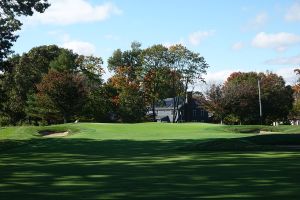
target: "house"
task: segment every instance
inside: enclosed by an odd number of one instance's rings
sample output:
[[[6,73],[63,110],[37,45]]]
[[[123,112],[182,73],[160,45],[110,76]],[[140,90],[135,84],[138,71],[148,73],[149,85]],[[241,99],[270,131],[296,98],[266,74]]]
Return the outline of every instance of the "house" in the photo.
[[[155,114],[157,122],[173,122],[173,121],[177,122],[181,120],[183,114],[184,98],[178,97],[174,98],[170,98],[164,99],[158,102],[155,108]],[[153,115],[153,113],[151,109],[148,113],[148,114]],[[175,113],[174,110],[174,103],[175,105]]]
[[[188,92],[187,95],[187,102],[184,107],[184,118],[183,116],[184,121],[189,122],[208,122],[209,120],[209,114],[202,106],[200,101],[193,97],[192,92]]]
[[[191,92],[188,92],[186,101],[186,103],[184,98],[182,97],[170,98],[164,99],[158,102],[155,108],[155,112],[157,122],[207,122],[209,117],[207,111],[201,107],[201,103],[194,98],[193,97]],[[153,112],[150,107],[149,110],[147,114],[152,116]],[[174,103],[175,105],[175,111],[174,108]]]

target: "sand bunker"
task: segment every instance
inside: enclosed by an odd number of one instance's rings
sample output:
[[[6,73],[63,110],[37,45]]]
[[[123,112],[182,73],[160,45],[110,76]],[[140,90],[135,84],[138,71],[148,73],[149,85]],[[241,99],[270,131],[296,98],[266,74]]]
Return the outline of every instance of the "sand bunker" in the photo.
[[[260,131],[259,134],[276,134],[281,132],[277,132],[267,131]]]
[[[47,130],[45,131],[41,131],[39,132],[42,136],[43,137],[51,138],[56,137],[64,137],[70,134],[68,133],[70,132],[66,131],[62,132],[64,131],[59,132],[57,131],[51,131]]]

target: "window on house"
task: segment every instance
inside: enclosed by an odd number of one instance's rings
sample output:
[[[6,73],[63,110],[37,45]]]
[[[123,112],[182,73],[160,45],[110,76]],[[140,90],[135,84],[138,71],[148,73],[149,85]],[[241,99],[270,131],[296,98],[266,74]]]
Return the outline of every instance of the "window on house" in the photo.
[[[205,114],[204,110],[201,110],[201,117],[204,117],[205,115]]]
[[[196,117],[197,115],[197,110],[193,110],[193,117]]]

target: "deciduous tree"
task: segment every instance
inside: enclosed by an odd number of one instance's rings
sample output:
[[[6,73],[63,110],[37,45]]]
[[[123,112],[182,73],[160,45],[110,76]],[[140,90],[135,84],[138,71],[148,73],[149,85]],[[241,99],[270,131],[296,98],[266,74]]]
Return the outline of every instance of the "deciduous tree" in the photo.
[[[16,55],[9,58],[4,62],[5,69],[2,75],[2,79],[3,83],[2,88],[4,93],[7,98],[2,102],[4,111],[9,117],[11,119],[11,123],[14,124],[20,121],[24,121],[26,116],[25,110],[27,99],[27,97],[32,95],[37,92],[36,86],[41,80],[44,75],[48,72],[50,65],[51,61],[58,57],[62,49],[54,45],[49,46],[42,46],[33,48],[28,52],[20,56]]]
[[[156,121],[156,111],[155,106],[157,102],[159,99],[159,93],[161,78],[159,75],[159,72],[161,69],[169,66],[168,53],[169,55],[168,49],[162,45],[153,45],[143,51],[143,65],[144,75],[152,78],[147,80],[149,83],[149,89],[147,93],[147,94],[151,100],[151,105],[153,116],[153,121]]]
[[[41,101],[45,101],[44,99],[45,97],[50,105],[47,106],[57,109],[63,117],[65,124],[72,117],[81,112],[87,95],[87,89],[85,83],[85,79],[83,75],[77,74],[72,73],[67,71],[61,72],[54,70],[50,70],[47,75],[44,76],[41,82],[37,85],[38,93],[38,97],[43,97],[43,99],[38,99]]]
[[[47,9],[50,5],[47,0],[25,0],[21,1],[11,0],[1,0],[0,3],[0,71],[3,70],[2,65],[2,61],[12,52],[11,48],[13,44],[19,36],[14,33],[21,29],[22,24],[18,18],[18,17],[23,16],[29,16],[33,15],[34,11],[42,13]]]
[[[224,97],[222,87],[222,85],[212,84],[205,93],[203,97],[200,101],[205,109],[213,114],[213,117],[215,120],[219,120],[221,123],[222,125],[226,112],[225,114],[224,101]]]
[[[176,108],[178,105],[178,100],[176,103],[177,96],[184,96],[186,103],[187,93],[189,86],[193,86],[196,82],[200,81],[204,82],[203,74],[205,74],[208,67],[209,67],[204,58],[197,53],[192,52],[185,47],[179,44],[180,45],[174,45],[169,48],[169,57],[168,55],[169,67],[174,71],[172,80],[174,85],[172,86],[173,90],[174,108],[173,108],[175,114]],[[181,79],[181,84],[175,84],[179,82],[177,82],[175,74],[180,75]],[[184,86],[182,91],[181,85]],[[173,115],[173,116],[175,120],[175,115]]]
[[[260,80],[261,90],[262,114],[263,112],[262,121],[265,123],[270,123],[273,121],[283,121],[287,120],[288,114],[292,107],[293,100],[292,95],[292,90],[290,86],[286,86],[284,81],[282,77],[270,72],[256,74],[258,73],[252,72],[245,73],[239,72],[235,72],[229,76],[223,87],[225,108],[227,114],[237,117],[241,123],[246,123],[248,124],[259,123],[260,116],[259,118],[258,84],[258,80]]]
[[[123,52],[120,50],[116,50],[113,54],[108,60],[109,68],[111,70],[116,74],[109,79],[109,83],[117,92],[117,96],[115,96],[113,101],[118,109],[116,112],[122,121],[129,122],[137,122],[142,120],[145,115],[146,107],[144,99],[144,95],[142,85],[142,59],[141,55],[142,53],[141,44],[137,42],[132,42],[131,49]]]

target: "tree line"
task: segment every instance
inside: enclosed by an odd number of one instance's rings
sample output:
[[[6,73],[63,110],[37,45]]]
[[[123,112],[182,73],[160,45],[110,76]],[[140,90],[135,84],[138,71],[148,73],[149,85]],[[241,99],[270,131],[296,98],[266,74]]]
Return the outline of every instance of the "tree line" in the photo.
[[[160,100],[172,97],[174,101],[173,110],[175,117],[178,105],[178,97],[186,97],[188,87],[200,81],[204,81],[203,76],[209,66],[203,57],[181,45],[166,47],[162,45],[154,45],[142,50],[140,42],[133,42],[129,50],[124,51],[116,49],[108,60],[108,69],[114,74],[107,80],[103,81],[103,61],[101,57],[79,55],[70,50],[53,45],[36,47],[21,55],[14,55],[3,61],[1,65],[0,86],[0,125],[35,124],[48,124],[68,122],[78,119],[82,121],[105,122],[130,122],[155,121],[155,115],[145,115],[150,110],[155,113],[155,109]],[[289,118],[298,117],[299,109],[299,84],[292,87],[285,84],[283,77],[271,72],[262,73],[250,72],[236,72],[231,74],[223,84],[211,84],[205,93],[195,93],[202,107],[211,113],[213,122],[220,122],[228,124],[269,124],[274,121],[280,121],[287,122]],[[261,93],[262,117],[259,111],[258,80],[261,87]]]
[[[155,107],[159,100],[171,97],[186,96],[188,86],[198,81],[202,81],[208,65],[200,54],[191,51],[181,45],[175,45],[168,48],[162,45],[154,45],[143,50],[140,43],[133,42],[130,50],[124,51],[117,49],[108,60],[108,68],[114,75],[107,80],[103,82],[103,61],[100,57],[79,55],[70,50],[53,45],[36,47],[21,55],[14,55],[3,61],[1,65],[0,86],[1,99],[0,108],[0,125],[19,124],[47,124],[69,122],[78,119],[85,121],[107,122],[111,121],[136,122],[147,120],[155,121],[155,115],[152,115],[150,119],[146,119],[146,112],[150,107],[155,114]]]
[[[294,113],[291,112],[295,106],[294,103],[294,98],[295,90],[290,85],[286,86],[284,79],[276,74],[271,72],[262,73],[250,72],[242,73],[244,72],[235,72],[228,77],[224,84],[212,84],[209,88],[200,98],[205,108],[213,114],[213,120],[219,122],[229,124],[270,124],[277,121],[289,123],[289,118],[294,118],[299,111],[294,110]],[[261,96],[259,96],[259,85],[260,87]]]

